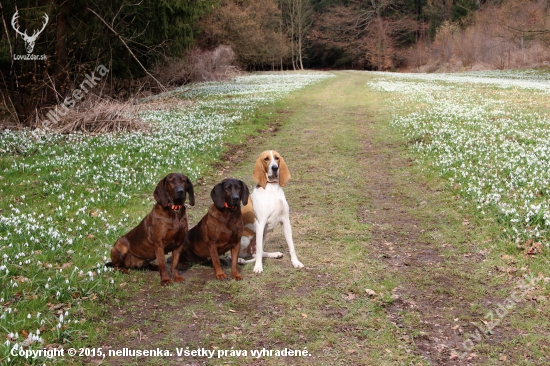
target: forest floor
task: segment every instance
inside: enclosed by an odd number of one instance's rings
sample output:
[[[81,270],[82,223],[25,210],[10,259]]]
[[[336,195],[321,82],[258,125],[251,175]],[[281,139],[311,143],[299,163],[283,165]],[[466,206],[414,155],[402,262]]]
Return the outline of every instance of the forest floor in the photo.
[[[264,272],[259,275],[252,272],[254,263],[239,267],[243,281],[217,281],[212,267],[195,266],[183,272],[185,283],[161,288],[158,273],[133,271],[122,285],[121,295],[104,305],[109,333],[100,342],[103,350],[167,350],[168,357],[126,356],[87,359],[89,364],[116,365],[282,365],[498,365],[545,364],[550,354],[550,346],[544,338],[536,345],[524,342],[523,337],[534,322],[549,322],[536,317],[540,312],[535,302],[510,300],[518,297],[517,280],[495,269],[501,262],[502,253],[488,249],[496,231],[493,223],[478,219],[443,187],[437,178],[426,177],[415,164],[404,140],[389,126],[390,110],[384,95],[364,87],[371,77],[369,73],[339,72],[336,76],[294,93],[282,103],[265,112],[271,127],[258,137],[250,138],[247,144],[229,148],[217,176],[207,177],[195,190],[197,205],[191,209],[190,226],[195,225],[210,205],[209,193],[212,186],[226,176],[241,179],[253,188],[251,175],[254,162],[262,150],[271,149],[280,151],[293,176],[284,189],[290,208],[296,251],[305,268],[293,269],[281,228],[267,236],[267,250],[285,252],[283,259],[264,259]]]

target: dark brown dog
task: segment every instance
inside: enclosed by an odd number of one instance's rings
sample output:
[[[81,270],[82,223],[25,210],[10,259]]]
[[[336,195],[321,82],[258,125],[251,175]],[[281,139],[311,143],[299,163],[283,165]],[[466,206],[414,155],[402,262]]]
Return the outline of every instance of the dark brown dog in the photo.
[[[232,263],[231,270],[232,278],[236,280],[242,280],[237,268],[238,255],[240,250],[240,242],[243,231],[243,224],[240,204],[247,205],[249,194],[248,187],[242,181],[235,179],[225,179],[211,190],[211,197],[214,203],[209,209],[207,214],[201,219],[199,223],[188,232],[185,238],[180,262],[186,262],[203,263],[211,260],[217,279],[225,279],[226,276],[221,267],[219,255],[231,250]]]
[[[120,269],[136,269],[153,268],[150,262],[157,258],[162,285],[172,283],[166,267],[165,255],[172,250],[172,274],[175,282],[181,282],[185,279],[178,273],[176,267],[182,248],[183,241],[188,231],[188,225],[185,204],[186,194],[189,193],[189,202],[192,207],[195,203],[193,185],[187,177],[178,173],[171,173],[159,182],[154,192],[154,197],[157,202],[150,213],[131,231],[117,240],[111,251],[112,267]]]

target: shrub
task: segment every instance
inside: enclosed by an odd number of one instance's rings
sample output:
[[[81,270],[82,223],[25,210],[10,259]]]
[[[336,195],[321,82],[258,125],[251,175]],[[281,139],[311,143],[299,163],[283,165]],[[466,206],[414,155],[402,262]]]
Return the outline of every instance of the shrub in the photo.
[[[499,6],[488,7],[476,13],[467,27],[463,28],[457,23],[444,22],[438,29],[434,41],[430,44],[423,42],[419,42],[408,51],[406,56],[407,65],[420,71],[456,71],[462,69],[507,69],[538,66],[547,63],[550,59],[550,33],[546,24],[548,17],[548,11],[541,0],[527,2],[516,0],[510,0]]]

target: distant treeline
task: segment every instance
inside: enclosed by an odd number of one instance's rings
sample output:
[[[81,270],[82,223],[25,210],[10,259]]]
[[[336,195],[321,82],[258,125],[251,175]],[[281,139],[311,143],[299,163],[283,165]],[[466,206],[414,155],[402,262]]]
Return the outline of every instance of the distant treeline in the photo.
[[[478,39],[475,33],[463,33],[469,28],[484,31],[490,23],[494,42],[515,42],[515,46],[504,48],[496,54],[501,64],[512,65],[514,49],[525,59],[525,51],[532,39],[548,33],[549,0],[161,0],[73,0],[7,0],[0,4],[1,27],[0,38],[0,121],[11,120],[23,125],[29,125],[47,108],[58,105],[100,64],[110,70],[93,93],[117,99],[127,99],[144,92],[154,93],[189,81],[217,78],[236,66],[243,70],[286,70],[309,68],[350,68],[364,70],[392,70],[404,67],[420,67],[431,62],[438,65],[461,56],[468,63],[476,63],[489,41],[478,47],[481,51],[466,53]],[[513,13],[527,17],[512,24]],[[457,44],[458,38],[470,37],[469,44]],[[507,27],[509,36],[498,31]],[[492,13],[499,16],[499,25]]]
[[[199,44],[208,47],[225,42],[231,45],[244,66],[251,69],[274,68],[345,68],[386,70],[401,66],[404,61],[398,51],[408,47],[424,37],[434,38],[437,30],[445,21],[462,22],[474,11],[479,10],[480,2],[476,0],[269,0],[223,0],[210,13],[201,19]]]

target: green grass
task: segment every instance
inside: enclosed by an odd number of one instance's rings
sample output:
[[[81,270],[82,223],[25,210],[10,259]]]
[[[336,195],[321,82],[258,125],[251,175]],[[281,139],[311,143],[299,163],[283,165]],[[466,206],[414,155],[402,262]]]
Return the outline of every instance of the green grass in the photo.
[[[113,279],[109,292],[93,301],[80,301],[86,318],[80,335],[75,334],[69,344],[108,349],[199,349],[229,351],[223,358],[190,357],[152,358],[105,358],[103,365],[205,364],[268,365],[292,364],[307,365],[422,365],[443,363],[454,364],[448,347],[441,352],[435,348],[439,342],[457,350],[472,329],[469,322],[480,322],[515,290],[518,278],[525,273],[544,273],[546,256],[525,257],[503,233],[497,218],[477,215],[476,208],[462,198],[418,151],[410,151],[409,139],[389,123],[396,114],[403,116],[427,106],[404,102],[398,110],[394,101],[402,97],[373,90],[365,85],[381,77],[371,73],[337,72],[337,76],[293,93],[284,99],[251,111],[224,140],[224,162],[213,156],[203,164],[200,182],[195,188],[198,205],[188,210],[191,226],[203,216],[210,204],[209,191],[219,180],[229,176],[243,180],[253,188],[252,163],[263,149],[279,150],[293,174],[284,191],[290,206],[296,252],[307,268],[300,270],[292,268],[281,229],[267,235],[267,250],[285,252],[283,260],[264,259],[264,274],[255,276],[252,263],[240,268],[244,281],[216,281],[211,267],[197,265],[184,272],[185,284],[161,288],[157,273],[132,271],[129,275],[109,274]],[[550,353],[547,303],[538,296],[548,297],[549,289],[545,284],[510,311],[490,335],[474,346],[472,363],[522,365],[543,363]],[[105,212],[120,212],[115,222],[128,215],[108,241],[90,239],[86,250],[108,250],[114,237],[136,224],[150,207],[150,186],[132,194],[126,202],[104,207]],[[251,350],[307,349],[311,357],[251,357]],[[230,350],[248,350],[247,357],[232,355]],[[66,358],[58,362],[78,364],[85,361]],[[496,267],[518,269],[510,275]],[[71,302],[70,314],[77,313],[76,301]],[[11,188],[10,202],[16,198],[16,188]],[[376,296],[367,295],[366,289],[376,291]]]
[[[40,358],[31,361],[9,356],[14,344],[22,344],[29,333],[38,336],[29,345],[32,350],[52,344],[78,348],[97,344],[98,337],[109,329],[98,328],[97,320],[106,317],[105,301],[115,295],[125,298],[120,291],[128,277],[104,268],[103,264],[109,259],[110,248],[117,238],[136,225],[151,208],[153,190],[157,182],[170,171],[181,171],[195,181],[201,176],[215,175],[216,167],[228,145],[243,143],[243,139],[267,127],[257,109],[275,102],[288,90],[283,74],[266,81],[277,90],[256,89],[242,78],[229,98],[219,97],[224,90],[208,90],[218,84],[206,84],[198,88],[204,91],[192,106],[146,113],[147,118],[157,121],[150,133],[129,133],[100,136],[70,135],[48,135],[27,131],[6,131],[1,135],[0,178],[0,279],[3,285],[0,291],[0,330],[8,339],[0,347],[0,362],[22,362],[41,363],[48,360]],[[245,89],[246,98],[258,98],[244,107],[238,93]],[[301,74],[297,78],[307,79],[309,75]],[[191,98],[185,93],[182,98]],[[64,364],[67,360],[56,360]]]
[[[302,364],[323,363],[330,359],[332,364],[373,364],[380,360],[404,359],[413,360],[417,358],[394,346],[399,343],[385,316],[384,307],[391,302],[391,289],[395,280],[385,279],[373,284],[374,273],[383,269],[366,245],[369,239],[369,226],[357,220],[357,206],[365,201],[361,174],[355,174],[361,159],[360,127],[352,116],[346,124],[334,123],[344,107],[356,113],[362,106],[350,106],[346,97],[340,97],[324,108],[311,108],[327,101],[335,85],[325,81],[293,94],[280,104],[262,111],[268,124],[281,123],[277,133],[257,139],[246,154],[246,160],[227,173],[252,185],[251,168],[254,159],[263,149],[272,148],[281,152],[290,166],[292,177],[285,191],[291,206],[294,234],[299,258],[306,260],[306,270],[295,270],[286,256],[281,260],[265,260],[262,276],[253,276],[251,264],[240,269],[245,277],[242,282],[208,280],[202,287],[197,286],[195,267],[184,274],[186,282],[178,293],[186,310],[177,317],[180,324],[198,324],[201,330],[191,338],[174,341],[180,327],[170,325],[170,305],[162,322],[165,326],[161,343],[174,345],[181,344],[212,349],[307,349],[312,356],[305,358],[286,358],[284,362]],[[280,230],[268,235],[268,250],[288,251]],[[254,363],[254,358],[226,357],[223,362],[249,364]],[[276,357],[263,357],[263,363],[277,365],[282,361]],[[208,188],[217,178],[209,178],[208,183],[198,195],[207,196]],[[365,288],[370,288],[381,295],[372,299],[365,294]],[[344,78],[337,87],[344,90],[348,87],[349,79]],[[207,198],[196,210],[203,212],[209,203]],[[214,364],[222,362],[196,358],[194,360]],[[119,347],[126,342],[120,338],[115,344]],[[154,360],[143,360],[154,365]]]

